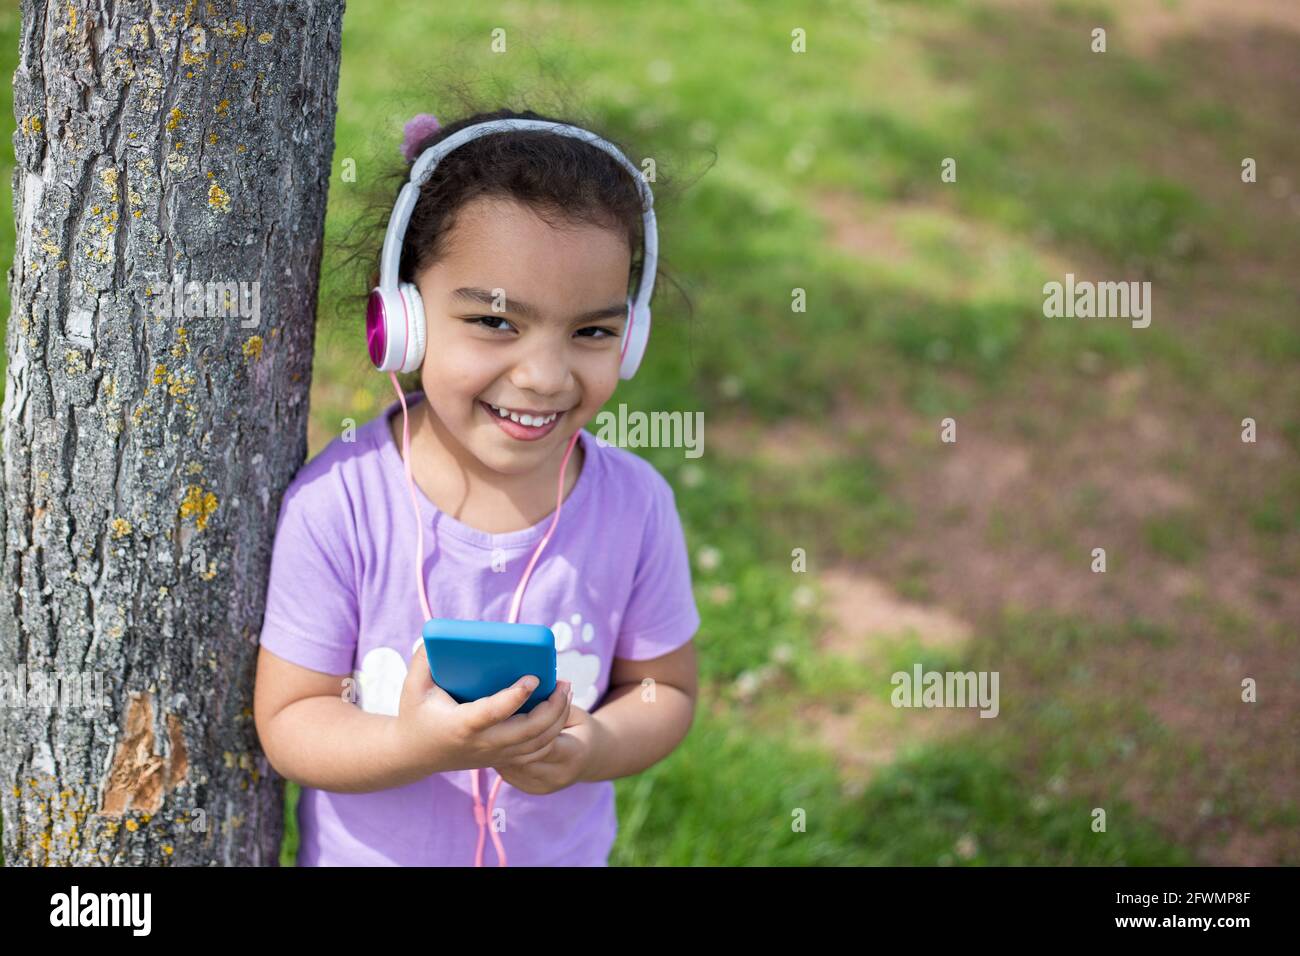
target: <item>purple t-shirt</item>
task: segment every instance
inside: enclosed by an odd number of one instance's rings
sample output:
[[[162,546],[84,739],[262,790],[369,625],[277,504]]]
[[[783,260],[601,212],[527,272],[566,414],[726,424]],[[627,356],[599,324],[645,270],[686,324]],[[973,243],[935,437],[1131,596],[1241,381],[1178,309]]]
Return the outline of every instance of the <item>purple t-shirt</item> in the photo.
[[[354,432],[355,442],[336,439],[298,472],[283,498],[277,524],[261,644],[279,657],[312,670],[355,677],[360,706],[370,712],[396,715],[399,693],[424,623],[414,572],[416,529],[403,463],[387,423],[398,402]],[[690,641],[701,622],[692,592],[688,554],[671,486],[649,463],[627,450],[601,444],[585,429],[580,434],[586,460],[523,595],[519,621],[549,625],[556,636],[558,678],[573,681],[573,704],[595,713],[606,694],[613,658],[641,660],[663,656]],[[402,787],[360,794],[301,788],[299,865],[473,865],[478,838],[469,770],[439,773]],[[505,621],[519,578],[554,514],[525,530],[490,535],[439,511],[416,487],[424,524],[426,589],[435,617]],[[581,782],[546,796],[525,793],[503,781],[494,806],[505,810],[500,836],[510,866],[605,865],[617,831],[613,781]],[[488,767],[478,772],[484,806],[497,773]],[[498,863],[490,831],[484,834],[483,864]]]

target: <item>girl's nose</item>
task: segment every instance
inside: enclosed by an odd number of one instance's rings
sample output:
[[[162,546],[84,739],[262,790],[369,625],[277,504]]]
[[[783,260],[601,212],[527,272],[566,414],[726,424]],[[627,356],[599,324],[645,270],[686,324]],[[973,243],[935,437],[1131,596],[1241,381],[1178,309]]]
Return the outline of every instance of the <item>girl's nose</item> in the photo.
[[[510,376],[512,384],[522,392],[528,392],[541,397],[556,396],[571,390],[572,380],[564,343],[537,342],[531,345],[515,364]]]

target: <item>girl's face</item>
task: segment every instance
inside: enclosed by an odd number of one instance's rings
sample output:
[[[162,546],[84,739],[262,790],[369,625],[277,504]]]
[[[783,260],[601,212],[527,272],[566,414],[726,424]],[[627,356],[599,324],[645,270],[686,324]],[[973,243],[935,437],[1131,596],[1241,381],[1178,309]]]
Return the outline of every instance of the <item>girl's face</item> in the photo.
[[[420,375],[424,393],[445,440],[447,435],[492,472],[520,476],[556,462],[572,435],[594,417],[616,388],[627,308],[626,303],[631,254],[625,240],[608,228],[579,224],[548,225],[523,204],[503,197],[478,197],[460,208],[443,258],[416,276],[427,323],[427,347]],[[497,409],[529,418],[517,423]]]

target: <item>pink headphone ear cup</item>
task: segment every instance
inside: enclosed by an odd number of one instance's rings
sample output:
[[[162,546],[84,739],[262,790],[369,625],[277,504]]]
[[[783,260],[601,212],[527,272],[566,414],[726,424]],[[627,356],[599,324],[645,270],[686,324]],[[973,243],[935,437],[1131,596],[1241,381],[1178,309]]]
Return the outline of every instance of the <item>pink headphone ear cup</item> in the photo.
[[[400,370],[403,353],[408,351],[407,336],[409,305],[399,291],[376,288],[372,292],[367,305],[367,344],[372,362],[378,370],[387,372]]]
[[[375,368],[384,370],[384,358],[388,345],[389,333],[387,328],[385,295],[378,287],[371,291],[367,302],[366,321],[366,333],[368,354]]]
[[[423,361],[426,345],[427,329],[422,300],[416,285],[404,282],[399,284],[399,292],[406,306],[406,316],[409,320],[409,338],[407,342],[406,356],[400,370],[404,373],[415,371]]]

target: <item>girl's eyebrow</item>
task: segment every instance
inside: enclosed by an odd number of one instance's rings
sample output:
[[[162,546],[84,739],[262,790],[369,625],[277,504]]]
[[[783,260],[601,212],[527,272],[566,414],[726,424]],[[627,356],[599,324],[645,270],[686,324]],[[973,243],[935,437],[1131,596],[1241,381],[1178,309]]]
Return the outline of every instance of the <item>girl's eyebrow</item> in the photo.
[[[460,287],[452,293],[453,298],[460,299],[491,307],[498,302],[498,296],[487,290],[475,287]],[[574,318],[573,322],[582,322],[623,317],[627,317],[627,304],[620,303],[589,311]],[[534,307],[517,299],[507,301],[505,311],[528,318],[537,319],[540,311]]]

